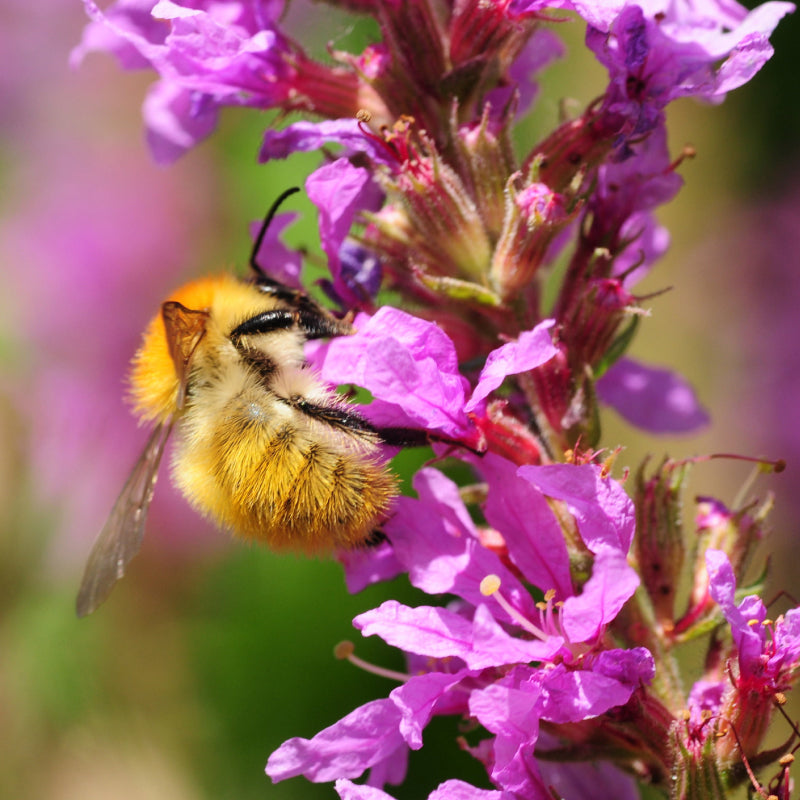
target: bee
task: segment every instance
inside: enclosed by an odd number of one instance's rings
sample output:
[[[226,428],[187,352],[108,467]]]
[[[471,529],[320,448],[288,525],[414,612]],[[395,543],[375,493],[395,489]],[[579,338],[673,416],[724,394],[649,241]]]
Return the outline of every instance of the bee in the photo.
[[[277,206],[296,189],[284,193],[271,208],[255,242],[250,259],[253,274],[245,280],[225,273],[192,281],[171,294],[149,325],[133,361],[129,380],[135,415],[154,427],[89,556],[75,606],[79,617],[93,612],[107,597],[141,546],[147,513],[165,446],[174,428],[178,438],[171,463],[174,482],[193,507],[235,536],[264,543],[274,549],[311,553],[359,546],[369,541],[397,493],[397,482],[381,455],[382,434],[314,374],[305,361],[303,345],[307,340],[352,334],[352,328],[305,294],[269,279],[255,259]]]

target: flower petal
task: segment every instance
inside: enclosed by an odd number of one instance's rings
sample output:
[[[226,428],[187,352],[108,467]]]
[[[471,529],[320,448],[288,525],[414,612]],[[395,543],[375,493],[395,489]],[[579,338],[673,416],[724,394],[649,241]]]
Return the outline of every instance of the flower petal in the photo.
[[[492,452],[470,460],[489,488],[484,512],[490,525],[502,534],[512,560],[529,582],[545,591],[555,589],[559,601],[572,595],[569,558],[562,531],[542,493],[527,480],[517,475],[518,466]]]
[[[584,670],[569,671],[562,665],[558,665],[546,674],[542,687],[541,718],[556,723],[578,722],[598,716],[606,711],[625,704],[629,699],[636,686],[624,684],[617,680],[597,672]]]
[[[413,677],[390,693],[389,697],[401,713],[399,729],[410,749],[416,750],[422,747],[422,731],[430,720],[437,702],[462,680],[471,673],[467,670],[461,670],[455,673],[432,672]]]
[[[635,528],[635,510],[632,502],[618,482],[609,477],[604,477],[602,469],[594,465],[559,464],[543,466],[522,466],[517,473],[548,496],[565,502],[569,510],[575,517],[582,537],[588,548],[595,553],[607,548],[626,554],[630,548]]]
[[[291,124],[280,130],[268,129],[264,135],[258,161],[265,162],[272,159],[284,159],[295,152],[306,152],[318,150],[328,143],[335,143],[344,145],[346,153],[366,152],[374,161],[382,161],[385,155],[376,145],[374,141],[365,135],[356,119],[332,119],[319,122],[301,121]]]
[[[514,796],[510,792],[494,790],[480,789],[462,781],[453,779],[443,782],[429,795],[428,800],[514,800]]]
[[[654,433],[669,434],[678,434],[694,432],[707,425],[710,420],[708,413],[701,405],[693,389],[685,379],[669,370],[645,365],[627,358],[621,358],[597,381],[597,392],[600,399],[612,407],[626,420],[637,427]]]
[[[473,621],[442,607],[421,607],[411,608],[389,599],[379,607],[355,617],[353,624],[366,636],[377,634],[389,644],[408,652],[439,659],[454,657],[460,658],[473,670],[541,659],[551,655],[552,648],[546,648],[539,642],[515,638],[506,633],[484,605],[478,606]]]
[[[420,471],[415,478],[414,485],[420,495],[419,501],[406,497],[397,498],[393,517],[383,526],[394,547],[395,555],[408,569],[411,584],[430,594],[455,594],[476,607],[488,601],[480,592],[480,583],[487,575],[496,574],[500,578],[504,596],[524,615],[534,619],[539,613],[529,592],[498,555],[480,544],[474,525],[458,495],[458,486],[436,470],[428,468]],[[498,606],[493,613],[498,620],[517,624]]]
[[[550,332],[555,320],[545,320],[537,325],[534,329],[521,333],[517,340],[503,345],[490,353],[482,370],[476,387],[465,407],[466,412],[474,411],[490,392],[499,387],[507,376],[530,370],[548,361],[557,354],[558,350],[553,344]]]
[[[401,713],[390,699],[381,699],[362,705],[340,720],[317,734],[311,740],[299,737],[289,739],[270,755],[266,769],[267,775],[275,782],[303,774],[311,782],[324,782],[342,778],[354,778],[406,745],[399,730]]]
[[[334,788],[342,800],[394,800],[390,795],[374,786],[360,784],[356,784],[349,780],[345,779],[339,779],[335,781]]]
[[[639,574],[628,564],[625,553],[611,550],[601,550],[595,558],[591,577],[584,585],[580,595],[566,598],[562,612],[563,628],[568,640],[573,643],[593,641],[616,617],[623,606],[634,593],[640,582]]]

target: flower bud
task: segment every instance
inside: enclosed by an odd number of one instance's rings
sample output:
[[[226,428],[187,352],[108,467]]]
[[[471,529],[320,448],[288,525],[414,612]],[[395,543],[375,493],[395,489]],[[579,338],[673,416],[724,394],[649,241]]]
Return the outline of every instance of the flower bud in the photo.
[[[644,471],[646,461],[636,474],[635,498],[637,534],[633,544],[635,556],[642,579],[642,583],[650,598],[656,618],[663,628],[670,629],[674,626],[676,592],[680,584],[686,553],[686,549],[682,521],[682,494],[688,469],[687,463],[664,460],[650,477],[646,479]]]
[[[550,455],[559,457],[580,443],[583,448],[590,448],[596,445],[599,437],[599,422],[597,412],[597,403],[591,376],[584,371],[575,373],[569,366],[567,350],[563,343],[556,343],[560,351],[546,363],[526,373],[518,375],[518,381],[533,412],[535,426],[547,445]]]
[[[623,323],[629,319],[635,299],[619,279],[612,278],[586,280],[578,293],[573,295],[571,305],[563,309],[558,316],[561,337],[567,347],[570,364],[575,371],[587,365],[593,368],[599,365],[611,348]]]
[[[764,523],[772,505],[771,498],[757,508],[750,506],[735,511],[727,508],[722,502],[713,497],[697,497],[698,506],[695,521],[699,541],[698,550],[704,551],[710,548],[724,550],[730,559],[737,580],[741,580],[743,570],[753,547],[765,537]]]
[[[534,163],[539,162],[539,179],[557,192],[565,192],[575,179],[600,163],[612,148],[616,127],[595,109],[590,109],[580,118],[563,123],[546,139],[534,148],[523,166],[523,171],[528,170]]]
[[[393,171],[378,176],[382,186],[396,202],[395,215],[401,208],[408,220],[399,226],[408,236],[398,252],[399,239],[386,225],[375,228],[379,236],[369,244],[385,254],[394,253],[395,268],[408,270],[412,265],[434,277],[450,277],[482,283],[490,262],[491,248],[478,208],[458,175],[441,157],[428,137],[420,133],[418,145],[411,137],[413,120],[401,120],[392,132],[383,135],[396,160]],[[383,242],[385,236],[394,241]]]
[[[572,215],[566,211],[564,197],[553,191],[544,183],[532,183],[517,192],[510,183],[505,206],[505,216],[502,231],[493,256],[490,277],[492,285],[503,299],[509,300],[531,283],[538,268],[544,260],[549,246],[556,234],[571,221]]]
[[[515,171],[515,163],[508,131],[508,119],[500,121],[489,116],[489,106],[487,106],[479,123],[462,126],[455,141],[459,162],[459,173],[471,184],[470,189],[480,210],[484,225],[490,238],[494,241],[500,237],[505,213],[505,193],[508,176]]]

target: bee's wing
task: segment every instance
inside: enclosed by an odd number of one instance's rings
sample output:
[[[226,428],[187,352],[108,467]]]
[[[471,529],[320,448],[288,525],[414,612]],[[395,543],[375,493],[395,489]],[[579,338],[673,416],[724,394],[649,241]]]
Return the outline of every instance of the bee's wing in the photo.
[[[147,512],[153,493],[159,465],[172,425],[170,419],[156,425],[110,513],[109,517],[91,550],[77,598],[76,606],[77,616],[83,617],[94,611],[107,598],[116,582],[124,575],[128,563],[140,550]]]

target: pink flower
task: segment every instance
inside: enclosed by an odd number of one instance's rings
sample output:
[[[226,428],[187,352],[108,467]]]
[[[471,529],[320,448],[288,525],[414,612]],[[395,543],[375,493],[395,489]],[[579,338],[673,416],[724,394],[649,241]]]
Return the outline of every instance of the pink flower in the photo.
[[[275,781],[301,773],[312,780],[355,777],[395,756],[404,744],[414,750],[422,746],[422,731],[434,713],[471,714],[493,735],[489,763],[491,779],[503,789],[529,797],[547,797],[534,755],[541,719],[557,724],[591,719],[626,703],[637,688],[653,679],[653,658],[644,647],[627,650],[603,647],[603,633],[639,583],[625,556],[632,537],[632,505],[618,485],[590,466],[522,467],[515,479],[512,465],[491,454],[481,461],[490,488],[486,516],[507,539],[509,559],[526,552],[514,530],[518,520],[505,516],[497,501],[515,482],[543,487],[542,491],[565,502],[588,546],[596,552],[592,574],[578,595],[569,587],[556,605],[548,592],[546,604],[536,604],[524,585],[498,554],[483,545],[454,485],[436,470],[423,470],[414,482],[420,499],[400,498],[394,517],[384,526],[395,555],[414,585],[431,594],[454,594],[463,601],[447,608],[428,606],[410,608],[392,600],[355,618],[354,624],[366,636],[375,634],[429,666],[425,672],[411,676],[385,700],[368,703],[310,740],[292,738],[271,756],[266,771]],[[564,572],[557,579],[562,586],[570,587],[568,562],[562,559]],[[541,520],[550,513],[542,495]],[[344,742],[342,749],[331,750],[332,741]],[[523,556],[516,561],[520,568],[529,563]]]
[[[770,695],[786,690],[791,684],[794,672],[800,661],[800,608],[793,608],[774,620],[769,620],[764,602],[757,595],[749,595],[737,604],[735,600],[736,582],[733,570],[726,554],[718,550],[707,550],[706,561],[710,580],[709,591],[714,600],[719,604],[729,625],[737,651],[740,674],[737,683],[747,691],[766,692]]]

